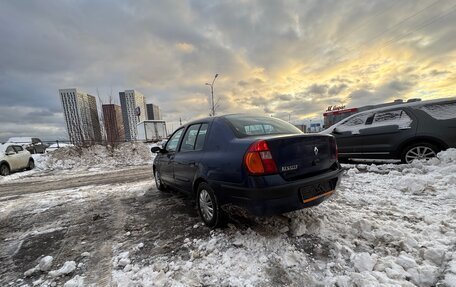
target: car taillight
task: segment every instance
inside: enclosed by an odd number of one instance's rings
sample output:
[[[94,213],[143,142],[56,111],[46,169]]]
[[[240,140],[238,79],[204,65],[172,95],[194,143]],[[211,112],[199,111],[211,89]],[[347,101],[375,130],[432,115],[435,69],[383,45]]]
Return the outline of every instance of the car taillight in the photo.
[[[255,175],[260,175],[277,173],[277,168],[275,162],[272,157],[271,153],[267,144],[265,140],[261,140],[254,143],[250,146],[244,158],[244,162],[246,166],[249,173]]]

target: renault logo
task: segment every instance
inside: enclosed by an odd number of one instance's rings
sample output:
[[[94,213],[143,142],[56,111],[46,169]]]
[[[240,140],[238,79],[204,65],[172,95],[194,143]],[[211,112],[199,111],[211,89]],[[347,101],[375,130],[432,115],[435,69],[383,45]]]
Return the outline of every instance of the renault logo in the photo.
[[[315,156],[317,156],[319,151],[317,147],[314,147],[314,152]]]

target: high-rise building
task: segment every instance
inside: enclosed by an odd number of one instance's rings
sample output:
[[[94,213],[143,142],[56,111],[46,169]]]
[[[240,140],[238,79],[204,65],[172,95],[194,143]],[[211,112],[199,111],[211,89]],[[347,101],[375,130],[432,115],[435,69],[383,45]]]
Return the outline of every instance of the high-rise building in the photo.
[[[125,132],[125,139],[128,141],[136,139],[137,133],[137,124],[147,119],[147,112],[145,98],[142,94],[137,91],[133,90],[127,90],[123,92],[119,92],[120,101]]]
[[[77,89],[59,89],[59,92],[62,103],[68,134],[71,142],[75,144],[95,143],[100,142],[102,138],[96,100],[96,98]]]
[[[106,134],[106,138],[108,143],[112,144],[117,142],[121,142],[125,140],[125,133],[124,128],[121,108],[119,105],[111,104],[103,104],[102,106],[104,123]]]
[[[152,104],[147,104],[147,112],[148,120],[162,120],[161,112],[160,111],[159,106]]]

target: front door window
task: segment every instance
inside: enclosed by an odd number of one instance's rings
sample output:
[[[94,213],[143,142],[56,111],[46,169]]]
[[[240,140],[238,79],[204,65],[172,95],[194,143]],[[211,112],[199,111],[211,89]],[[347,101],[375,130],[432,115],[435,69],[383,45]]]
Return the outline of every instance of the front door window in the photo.
[[[177,148],[178,144],[183,132],[183,128],[181,128],[181,129],[175,132],[169,140],[166,145],[165,149],[169,152],[175,152]]]

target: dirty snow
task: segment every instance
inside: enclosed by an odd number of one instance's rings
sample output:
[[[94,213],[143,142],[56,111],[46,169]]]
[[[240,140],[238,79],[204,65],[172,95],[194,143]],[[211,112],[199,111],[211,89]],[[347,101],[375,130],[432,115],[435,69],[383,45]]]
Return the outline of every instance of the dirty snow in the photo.
[[[195,237],[180,237],[178,246],[169,246],[157,238],[148,238],[148,232],[159,222],[153,222],[136,234],[120,224],[116,243],[110,246],[111,255],[107,258],[110,268],[110,282],[115,286],[353,286],[456,286],[456,149],[451,149],[426,162],[420,161],[402,165],[394,164],[373,165],[364,163],[344,166],[346,170],[339,190],[334,196],[319,206],[286,214],[289,222],[283,217],[259,218],[248,217],[242,221],[232,219],[227,228],[203,233]],[[158,194],[151,180],[138,183],[128,183],[116,186],[104,185],[87,185],[82,187],[27,195],[27,200],[34,203],[21,208],[23,217],[36,216],[41,212],[69,202],[99,202],[105,198],[123,195],[126,191],[139,197],[147,193]],[[59,178],[59,170],[104,169],[119,166],[119,162],[129,165],[142,164],[151,160],[149,147],[144,145],[137,148],[136,155],[110,157],[121,152],[112,152],[103,147],[97,147],[83,152],[61,149],[44,157],[39,165]],[[90,277],[85,273],[98,271],[84,267],[93,259],[92,251],[82,240],[76,257],[65,259],[56,265],[51,257],[41,255],[33,265],[38,264],[17,280],[27,280],[31,285],[48,286],[52,282],[58,282],[68,286],[90,286]],[[0,220],[19,208],[13,196],[0,204]],[[59,226],[45,226],[32,231],[37,234],[60,228]],[[155,251],[154,247],[167,249],[167,245],[170,252],[144,253],[145,249]],[[201,224],[192,224],[188,226],[192,230],[208,230]],[[155,209],[159,207],[152,205],[130,208]],[[18,244],[31,233],[19,235]],[[15,242],[16,238],[5,238],[5,242]],[[62,150],[62,159],[58,153]]]
[[[410,165],[362,165],[349,167],[337,195],[318,207],[286,214],[291,220],[289,232],[282,230],[284,222],[276,218],[256,219],[263,227],[259,229],[242,229],[232,225],[228,229],[212,231],[208,238],[191,240],[187,238],[182,241],[182,248],[188,251],[186,256],[172,254],[151,258],[149,263],[134,262],[135,250],[116,250],[118,255],[112,260],[115,267],[112,277],[120,286],[152,285],[163,286],[178,286],[182,284],[192,286],[206,285],[215,286],[272,286],[276,285],[309,286],[437,286],[455,286],[456,262],[456,149],[440,153],[438,158],[425,162],[417,161]]]
[[[102,169],[117,167],[131,166],[151,164],[153,160],[153,156],[148,145],[140,142],[127,142],[114,147],[109,147],[98,145],[84,148],[78,147],[66,147],[58,149],[47,154],[36,156],[35,159],[36,168],[40,170],[58,170],[71,169],[75,170]]]
[[[49,274],[52,277],[58,277],[60,276],[69,274],[73,272],[76,268],[76,262],[74,261],[66,261],[63,266],[59,269],[50,271]]]
[[[38,177],[44,173],[48,174],[51,173],[59,175],[63,173],[86,172],[100,171],[100,172],[127,167],[145,165],[151,165],[155,156],[150,150],[152,145],[139,142],[127,142],[114,147],[108,147],[100,145],[96,145],[84,148],[72,146],[66,146],[45,154],[33,154],[32,156],[35,162],[35,168],[30,171],[25,171],[17,172],[5,177],[0,177],[0,183],[5,183],[33,177]]]

